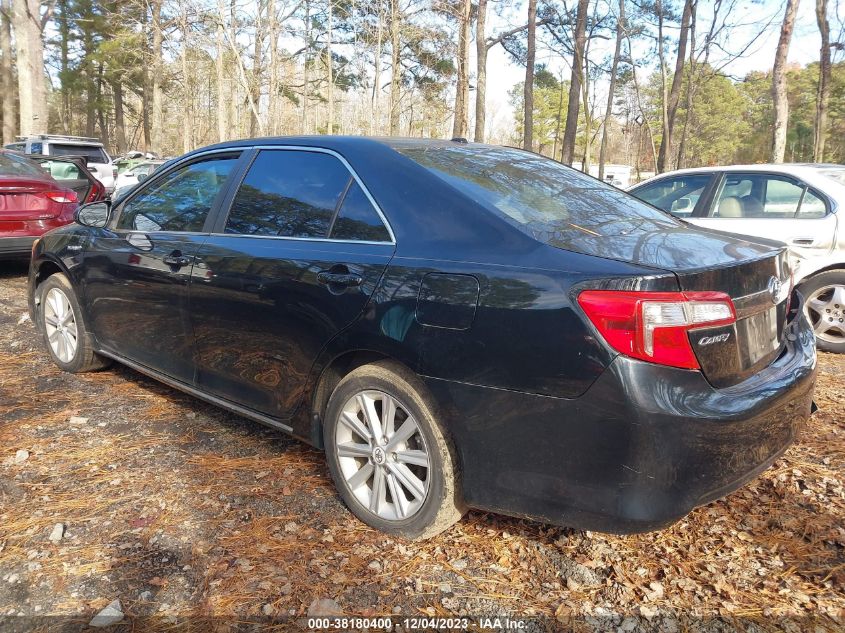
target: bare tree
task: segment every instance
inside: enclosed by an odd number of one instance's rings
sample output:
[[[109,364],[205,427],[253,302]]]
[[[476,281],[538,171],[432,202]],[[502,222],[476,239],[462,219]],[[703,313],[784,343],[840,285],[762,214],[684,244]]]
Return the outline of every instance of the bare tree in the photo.
[[[668,102],[664,106],[663,132],[658,153],[657,171],[662,172],[673,168],[671,162],[673,133],[679,104],[684,72],[687,45],[694,0],[685,0],[682,16],[677,51],[675,69],[670,90],[668,96]],[[664,98],[666,94],[665,83],[665,67],[662,53],[663,48],[662,42],[658,45],[661,52],[661,73],[664,80]],[[658,17],[662,27],[662,16]]]
[[[486,120],[486,69],[488,49],[486,39],[486,26],[487,0],[478,0],[476,24],[476,50],[477,62],[475,116],[475,125],[474,138],[475,142],[484,142]]]
[[[462,138],[466,137],[468,132],[469,70],[469,47],[472,4],[472,0],[460,0],[460,14],[458,18],[457,80],[455,92],[455,99],[453,129],[452,136]]]
[[[400,45],[401,41],[401,14],[399,6],[399,0],[390,0],[390,8],[391,74],[389,112],[389,131],[391,135],[398,135],[400,123],[400,89],[402,74]]]
[[[42,33],[46,22],[49,18],[49,12],[42,17],[40,0],[12,0],[12,24],[14,33],[18,79],[19,113],[19,127],[22,134],[48,132],[48,109]]]
[[[814,142],[813,161],[819,163],[823,162],[827,132],[827,119],[830,94],[831,62],[830,27],[827,15],[827,0],[816,0],[816,17],[821,39],[819,76],[814,127]]]
[[[800,0],[787,0],[785,12],[773,67],[773,76],[772,91],[774,107],[774,118],[772,148],[770,157],[771,163],[783,163],[785,154],[788,117],[788,109],[786,71],[786,62],[796,16]]]
[[[3,0],[0,4],[0,90],[2,102],[2,142],[6,144],[13,141],[18,126],[18,122],[15,117],[15,97],[17,89],[14,83],[14,77],[12,67],[11,12],[10,0]]]
[[[616,27],[616,36],[614,54],[611,67],[607,99],[604,119],[602,127],[602,133],[599,157],[599,163],[598,178],[603,181],[604,176],[608,139],[608,126],[611,119],[615,94],[618,68],[625,31],[625,0],[619,0],[619,4]]]
[[[528,5],[527,38],[526,71],[524,85],[524,115],[523,138],[523,148],[530,151],[533,149],[533,113],[534,103],[533,92],[536,45],[536,26],[537,0],[529,0]]]
[[[574,47],[567,114],[562,145],[562,154],[561,161],[568,166],[573,163],[574,157],[580,102],[586,32],[587,16],[589,5],[589,0],[578,0],[577,12],[574,36]]]
[[[162,0],[149,0],[151,11],[151,21],[150,25],[152,32],[151,64],[152,112],[150,131],[151,141],[153,151],[159,153],[163,152],[163,108],[162,91],[163,51]]]

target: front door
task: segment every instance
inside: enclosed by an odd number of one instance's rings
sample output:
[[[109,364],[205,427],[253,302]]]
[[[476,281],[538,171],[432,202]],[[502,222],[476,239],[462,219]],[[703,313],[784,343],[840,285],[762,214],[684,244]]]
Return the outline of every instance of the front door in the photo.
[[[114,218],[109,227],[94,232],[91,242],[86,248],[82,270],[82,284],[91,329],[104,349],[187,383],[194,383],[195,373],[193,338],[186,315],[187,289],[194,267],[194,256],[207,237],[206,224],[212,210],[222,200],[227,180],[238,159],[236,154],[214,154],[176,166],[143,186],[139,191],[114,210]]]
[[[197,344],[198,381],[202,389],[274,418],[287,418],[298,404],[311,366],[325,343],[361,315],[394,251],[393,237],[365,190],[336,155],[304,148],[257,151],[241,185],[233,195],[228,217],[223,217],[197,255],[197,272],[191,280],[190,313]]]

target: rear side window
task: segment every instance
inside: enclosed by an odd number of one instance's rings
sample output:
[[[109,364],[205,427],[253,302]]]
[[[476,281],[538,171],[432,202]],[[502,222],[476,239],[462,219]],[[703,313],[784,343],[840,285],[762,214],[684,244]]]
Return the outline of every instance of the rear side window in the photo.
[[[332,239],[385,242],[390,241],[390,236],[384,224],[369,199],[356,181],[352,181],[341,205],[330,235]]]
[[[285,150],[264,150],[259,153],[235,195],[225,229],[226,233],[272,236],[326,238],[338,204],[350,180],[350,173],[336,157],[325,153]]]
[[[123,206],[117,227],[121,229],[142,231],[197,232],[202,231],[215,199],[227,180],[229,174],[237,161],[237,157],[226,156],[198,161],[174,170],[142,190]]]
[[[632,192],[635,196],[663,210],[680,217],[690,217],[698,201],[711,178],[711,174],[687,174],[681,176],[665,178],[645,185]]]
[[[471,199],[487,208],[535,239],[568,249],[600,253],[602,241],[611,236],[636,236],[663,229],[681,226],[680,221],[622,191],[546,157],[516,149],[491,147],[482,149],[471,146],[432,146],[404,145],[399,142],[393,145],[394,149],[426,168]]]
[[[49,153],[56,156],[84,156],[89,163],[108,163],[109,159],[103,148],[96,146],[80,144],[60,143],[51,143]],[[41,153],[35,151],[33,146],[33,153]]]

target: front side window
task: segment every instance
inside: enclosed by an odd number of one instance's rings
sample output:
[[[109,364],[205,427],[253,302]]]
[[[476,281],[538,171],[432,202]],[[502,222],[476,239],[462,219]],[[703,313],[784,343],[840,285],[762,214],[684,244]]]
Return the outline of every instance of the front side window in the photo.
[[[342,163],[332,155],[316,152],[289,150],[262,150],[255,159],[234,198],[225,229],[226,233],[253,235],[311,238],[326,238],[339,203],[350,183],[351,175]]]
[[[657,181],[647,184],[633,192],[635,196],[663,210],[680,217],[690,217],[698,201],[711,178],[711,174],[688,174],[675,177],[663,178]]]
[[[767,174],[726,174],[721,190],[710,211],[710,216],[715,218],[780,219],[823,217],[827,211],[823,201],[804,185],[787,177]]]
[[[127,230],[154,231],[201,232],[218,194],[221,190],[237,161],[238,156],[223,156],[192,163],[174,170],[138,193],[125,204],[119,218],[117,228]]]

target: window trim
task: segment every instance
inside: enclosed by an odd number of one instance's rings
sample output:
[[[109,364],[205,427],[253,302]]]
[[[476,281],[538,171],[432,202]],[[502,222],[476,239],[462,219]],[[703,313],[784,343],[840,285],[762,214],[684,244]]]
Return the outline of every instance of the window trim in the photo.
[[[225,197],[229,192],[233,179],[241,168],[245,157],[249,154],[249,148],[242,148],[235,147],[210,150],[188,156],[183,160],[176,161],[166,169],[160,169],[156,171],[127,197],[121,200],[118,208],[113,209],[112,216],[106,228],[119,235],[124,235],[134,233],[142,233],[146,235],[164,234],[171,235],[209,235],[220,206],[225,201]],[[202,231],[141,231],[137,229],[124,229],[117,226],[126,205],[149,188],[175,171],[184,167],[203,161],[217,154],[238,154],[232,157],[237,160],[221,190],[216,194],[210,210],[205,220]]]
[[[233,174],[234,178],[230,189],[221,204],[221,208],[212,226],[210,234],[230,237],[300,241],[372,245],[396,245],[395,234],[390,223],[366,186],[346,159],[336,151],[320,147],[289,145],[255,145],[245,147],[248,158],[241,172]],[[230,233],[225,232],[225,227],[229,217],[234,199],[250,168],[261,151],[300,151],[327,154],[337,158],[362,190],[387,230],[390,240],[385,241],[339,239],[326,237],[303,237]],[[327,235],[331,235],[331,230],[345,196],[352,183],[348,181],[339,200]]]
[[[833,213],[833,204],[828,196],[798,177],[791,174],[771,171],[747,171],[737,170],[735,171],[725,171],[721,172],[716,189],[702,218],[712,220],[765,220],[770,221],[779,220],[801,220],[806,221],[823,220]],[[715,217],[713,213],[724,188],[725,182],[729,176],[763,176],[768,178],[785,180],[803,189],[795,213],[789,217]],[[809,191],[825,204],[825,213],[822,217],[808,218],[799,216],[806,191]]]

